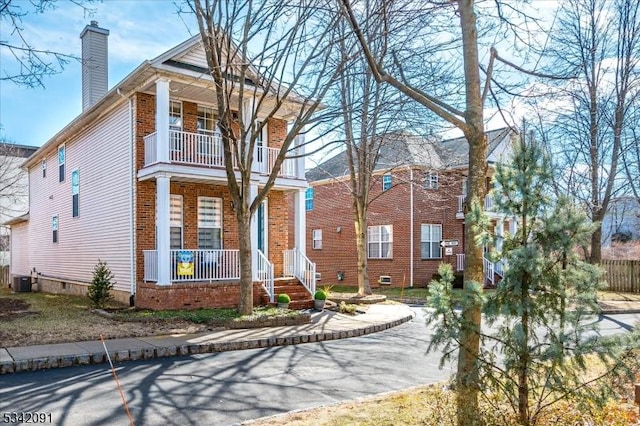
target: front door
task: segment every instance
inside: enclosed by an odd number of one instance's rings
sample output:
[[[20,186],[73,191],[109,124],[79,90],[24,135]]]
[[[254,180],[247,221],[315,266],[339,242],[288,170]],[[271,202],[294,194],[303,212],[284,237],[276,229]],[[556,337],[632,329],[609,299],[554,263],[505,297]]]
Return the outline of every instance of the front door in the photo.
[[[259,250],[267,256],[266,235],[266,201],[259,206],[257,213],[257,229],[258,227],[257,245]]]

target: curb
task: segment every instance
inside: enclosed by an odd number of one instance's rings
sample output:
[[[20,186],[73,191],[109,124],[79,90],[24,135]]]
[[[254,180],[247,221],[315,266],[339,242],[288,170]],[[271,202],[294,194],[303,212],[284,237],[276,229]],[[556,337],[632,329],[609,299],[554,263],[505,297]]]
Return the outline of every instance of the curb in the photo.
[[[334,340],[361,336],[385,330],[400,325],[413,319],[414,315],[410,314],[390,322],[346,330],[322,332],[310,332],[291,336],[248,339],[242,341],[158,346],[146,342],[148,347],[133,349],[108,351],[113,362],[121,362],[190,355],[283,346]],[[44,358],[36,358],[15,361],[5,349],[0,349],[0,375],[75,366],[98,364],[107,362],[106,352],[102,351],[72,355],[55,355]]]

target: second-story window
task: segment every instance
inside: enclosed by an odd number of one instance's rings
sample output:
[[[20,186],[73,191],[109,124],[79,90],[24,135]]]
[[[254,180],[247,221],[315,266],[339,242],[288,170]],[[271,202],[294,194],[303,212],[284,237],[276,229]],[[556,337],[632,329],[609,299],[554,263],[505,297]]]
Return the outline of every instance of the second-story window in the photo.
[[[425,189],[438,189],[439,177],[437,172],[429,172],[426,177],[425,180]]]
[[[71,177],[72,199],[72,217],[79,217],[79,171],[80,170],[76,169],[72,171]]]
[[[266,132],[267,134],[267,125],[265,124],[260,131],[260,126],[264,123],[261,121],[257,121],[255,125],[256,125],[256,130],[257,134],[256,136],[257,158],[257,162],[263,162],[264,156],[263,149],[266,145],[267,139]]]
[[[61,145],[58,149],[58,153],[59,175],[59,182],[64,182],[65,178],[65,168],[66,154],[65,145]]]
[[[392,186],[392,175],[390,174],[385,174],[384,176],[383,174],[382,185],[382,190],[384,191],[389,190]]]
[[[179,101],[170,101],[169,110],[169,125],[171,130],[182,130],[182,103]]]
[[[314,189],[311,187],[306,190],[305,195],[305,210],[308,211],[312,211],[314,208]]]

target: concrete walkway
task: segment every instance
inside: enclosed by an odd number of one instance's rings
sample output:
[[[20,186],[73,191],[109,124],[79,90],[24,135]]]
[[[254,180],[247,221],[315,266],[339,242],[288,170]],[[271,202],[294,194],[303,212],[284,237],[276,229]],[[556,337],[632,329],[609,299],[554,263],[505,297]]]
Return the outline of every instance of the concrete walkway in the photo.
[[[331,311],[311,312],[311,323],[302,325],[214,331],[209,333],[155,336],[134,338],[110,339],[105,341],[111,360],[116,362],[227,351],[289,345],[338,339],[360,336],[384,330],[399,325],[412,319],[414,314],[408,306],[399,304],[379,305],[370,305],[364,313],[352,316]],[[80,365],[97,364],[107,362],[106,352],[101,341],[85,341],[81,342],[0,348],[0,374],[14,373]]]

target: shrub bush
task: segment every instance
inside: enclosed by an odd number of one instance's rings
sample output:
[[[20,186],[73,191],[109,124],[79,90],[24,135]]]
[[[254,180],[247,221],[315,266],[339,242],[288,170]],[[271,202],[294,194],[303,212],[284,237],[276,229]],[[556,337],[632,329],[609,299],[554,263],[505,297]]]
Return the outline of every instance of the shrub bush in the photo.
[[[277,302],[280,303],[290,303],[291,299],[290,299],[289,295],[285,294],[279,294],[277,297]]]
[[[326,300],[327,298],[327,294],[322,290],[317,290],[314,294],[314,300]]]
[[[115,283],[113,280],[114,276],[108,267],[106,262],[99,261],[94,270],[92,282],[88,288],[88,297],[93,308],[100,309],[106,307],[107,303],[113,299],[110,293]]]

